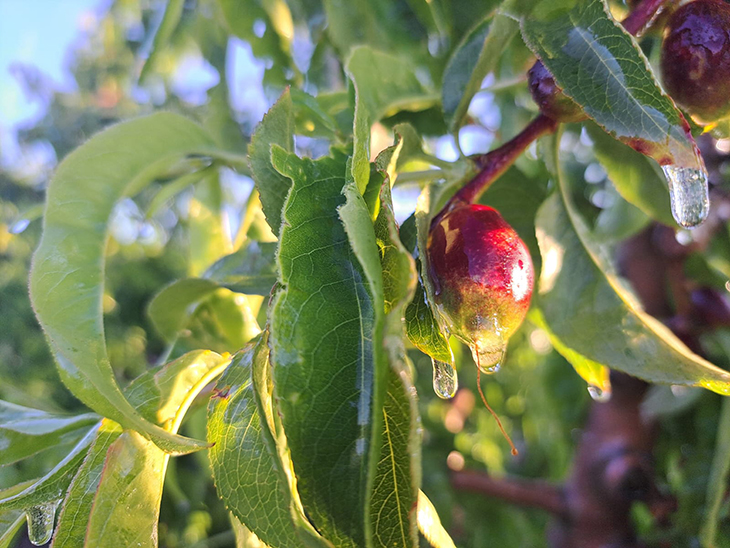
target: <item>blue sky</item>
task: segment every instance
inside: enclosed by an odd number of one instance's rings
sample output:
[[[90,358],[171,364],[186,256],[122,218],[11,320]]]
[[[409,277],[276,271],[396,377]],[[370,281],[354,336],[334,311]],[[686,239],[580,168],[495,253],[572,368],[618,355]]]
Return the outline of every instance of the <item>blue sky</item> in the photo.
[[[44,73],[61,89],[73,89],[74,82],[66,66],[67,52],[85,25],[93,24],[95,14],[108,3],[104,0],[0,0],[0,137],[4,146],[9,146],[7,139],[13,128],[20,122],[39,116],[40,106],[27,101],[20,86],[10,72],[11,65],[17,62],[36,66]]]

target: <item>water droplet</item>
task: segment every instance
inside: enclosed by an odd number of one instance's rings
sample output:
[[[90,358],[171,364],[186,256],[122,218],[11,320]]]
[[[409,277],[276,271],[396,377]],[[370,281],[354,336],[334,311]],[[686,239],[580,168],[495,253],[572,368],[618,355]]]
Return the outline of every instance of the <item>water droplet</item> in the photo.
[[[692,228],[698,226],[707,218],[710,206],[708,188],[707,174],[704,169],[686,168],[673,165],[661,166],[667,179],[670,194],[672,214],[676,222],[684,228]]]
[[[494,374],[498,372],[504,359],[506,351],[506,345],[500,346],[481,346],[477,344],[472,344],[471,349],[473,359],[480,371],[486,374]]]
[[[588,391],[592,399],[597,402],[604,403],[610,400],[612,393],[610,387],[604,390],[597,386],[589,385],[588,387]]]
[[[26,230],[30,223],[30,219],[20,219],[12,224],[9,230],[10,234],[19,234]]]
[[[37,546],[45,545],[51,538],[53,531],[56,509],[59,502],[48,502],[30,508],[26,510],[26,516],[28,527],[28,535],[30,542]]]
[[[454,397],[458,388],[458,376],[452,364],[432,359],[433,369],[433,388],[437,396],[443,399],[449,399]]]

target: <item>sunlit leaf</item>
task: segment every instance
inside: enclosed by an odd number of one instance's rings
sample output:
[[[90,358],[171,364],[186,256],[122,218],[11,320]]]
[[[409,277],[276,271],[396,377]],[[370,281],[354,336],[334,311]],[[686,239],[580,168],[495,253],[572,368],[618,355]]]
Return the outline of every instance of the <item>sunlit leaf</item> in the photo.
[[[98,415],[86,414],[73,416],[49,413],[34,409],[24,407],[0,400],[0,445],[3,449],[0,453],[0,466],[9,464],[22,459],[54,446],[77,442],[91,426],[99,420]]]
[[[116,202],[122,198],[136,193],[167,167],[189,154],[206,154],[216,149],[210,139],[200,127],[182,117],[168,113],[159,113],[117,125],[99,134],[74,151],[62,162],[48,188],[43,237],[34,258],[30,281],[31,298],[37,315],[49,339],[62,380],[81,401],[100,414],[146,434],[167,451],[186,452],[202,448],[202,442],[176,436],[144,420],[124,397],[115,380],[108,358],[103,328],[102,305],[104,290],[104,258],[109,220]]]
[[[63,508],[55,546],[78,546],[79,539],[83,538],[85,547],[118,545],[156,547],[160,499],[169,455],[134,431],[128,430],[122,432],[115,424],[104,421],[84,462],[75,477]],[[124,393],[146,419],[159,424],[176,433],[185,414],[199,392],[222,372],[229,362],[226,358],[209,351],[197,351],[188,354],[164,366],[148,371],[134,381]],[[83,520],[77,518],[80,511],[87,512]]]
[[[53,539],[52,548],[78,548],[84,545],[87,527],[109,447],[122,433],[121,426],[105,418],[98,428],[98,432],[81,466],[72,481],[59,515],[58,523]]]
[[[558,353],[562,355],[573,367],[578,374],[589,386],[599,390],[601,394],[610,394],[611,390],[610,378],[609,377],[610,372],[609,368],[586,357],[573,350],[564,344],[550,329],[546,323],[542,313],[539,308],[533,307],[528,316],[530,321],[546,333],[552,345]]]
[[[603,249],[596,242],[572,202],[567,175],[557,161],[557,139],[552,139],[552,147],[546,147],[551,157],[548,164],[557,166],[556,178],[561,190],[546,200],[537,215],[536,228],[543,261],[539,285],[539,304],[549,331],[568,348],[593,362],[619,370],[651,382],[699,386],[721,393],[730,393],[730,375],[689,350],[669,329],[644,311],[634,295],[630,292],[614,271]]]
[[[96,435],[96,429],[91,429],[56,466],[45,475],[32,483],[19,492],[5,498],[0,499],[0,512],[15,509],[26,509],[49,503],[55,503],[62,499],[68,487],[87,452],[89,447]]]
[[[456,548],[456,546],[446,530],[445,530],[433,505],[423,492],[419,491],[417,512],[418,518],[418,528],[421,533],[433,548]]]
[[[25,513],[18,511],[12,511],[0,515],[0,548],[11,548],[16,545],[15,542],[17,536],[26,521]]]
[[[113,545],[134,546],[157,546],[157,524],[159,517],[159,506],[168,455],[133,431],[124,431],[114,422],[104,419],[84,461],[70,485],[61,513],[53,548],[82,546],[89,547]],[[196,395],[228,365],[228,359],[209,351],[196,351],[158,368],[146,372],[135,380],[124,393],[146,419],[159,424],[173,432],[177,431],[186,412]]]

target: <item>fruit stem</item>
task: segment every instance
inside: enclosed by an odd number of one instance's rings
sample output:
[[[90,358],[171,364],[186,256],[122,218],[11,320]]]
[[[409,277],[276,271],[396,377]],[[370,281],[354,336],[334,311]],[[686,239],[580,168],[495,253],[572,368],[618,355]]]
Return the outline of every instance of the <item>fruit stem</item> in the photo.
[[[637,37],[645,30],[654,19],[667,0],[642,0],[636,7],[622,22],[622,24],[626,31]]]
[[[554,120],[542,114],[533,120],[515,137],[500,147],[476,158],[476,164],[480,171],[471,181],[457,192],[449,201],[444,211],[449,210],[453,204],[461,202],[470,204],[475,203],[496,179],[510,167],[521,153],[533,142],[540,137],[554,132],[559,124]]]
[[[499,417],[493,410],[489,405],[483,392],[481,385],[481,381],[480,370],[477,366],[477,385],[478,391],[484,404],[495,420],[503,436],[507,441],[511,447],[511,455],[516,456],[519,454],[512,440],[504,428],[501,421]]]

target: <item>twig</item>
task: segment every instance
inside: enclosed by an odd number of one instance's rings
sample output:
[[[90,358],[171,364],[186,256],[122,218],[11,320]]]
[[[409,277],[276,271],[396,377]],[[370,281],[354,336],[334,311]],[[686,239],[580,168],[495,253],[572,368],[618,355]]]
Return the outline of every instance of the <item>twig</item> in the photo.
[[[485,473],[474,471],[462,471],[453,473],[451,477],[452,486],[457,490],[473,492],[507,501],[522,506],[542,509],[558,516],[563,516],[566,512],[566,505],[561,487],[546,482],[521,480],[516,478],[506,479],[496,479]]]

